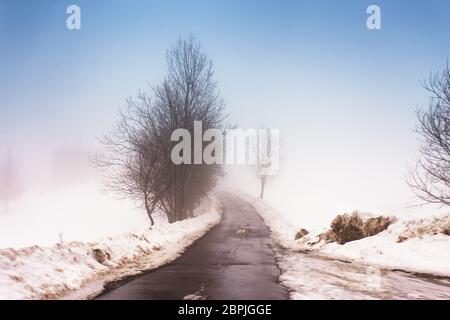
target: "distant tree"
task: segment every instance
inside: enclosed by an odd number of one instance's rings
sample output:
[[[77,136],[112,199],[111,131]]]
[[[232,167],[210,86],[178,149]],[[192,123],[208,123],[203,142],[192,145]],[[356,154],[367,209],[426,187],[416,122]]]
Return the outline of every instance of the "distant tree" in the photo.
[[[423,140],[420,149],[420,154],[415,167],[410,170],[407,180],[409,185],[423,204],[434,204],[450,206],[450,70],[448,66],[441,74],[433,74],[428,81],[424,83],[424,87],[431,95],[429,106],[426,110],[420,109],[417,112],[418,125],[416,130]]]
[[[3,203],[3,210],[6,215],[8,213],[9,205],[13,198],[17,196],[19,192],[19,182],[18,171],[17,166],[11,154],[9,152],[0,163],[0,199]]]
[[[272,162],[279,161],[278,155],[279,157],[278,150],[275,155],[275,148],[279,148],[278,141],[272,139],[271,130],[267,128],[259,128],[257,136],[257,142],[255,146],[254,145],[253,155],[255,163],[254,167],[254,171],[259,183],[260,188],[259,197],[263,200],[267,184],[276,174],[276,171],[272,170],[275,164]]]
[[[98,165],[109,169],[108,187],[127,197],[135,198],[144,206],[153,226],[152,214],[159,210],[165,212],[169,222],[175,222],[191,216],[194,208],[205,195],[215,186],[217,179],[223,171],[218,164],[175,164],[171,159],[172,150],[176,143],[170,140],[175,129],[185,129],[190,133],[194,147],[194,121],[201,121],[203,130],[220,129],[222,125],[224,104],[219,95],[216,84],[213,80],[212,64],[201,50],[199,42],[191,36],[188,40],[180,40],[167,53],[168,74],[163,82],[152,89],[152,94],[140,93],[136,98],[128,100],[125,110],[121,112],[118,125],[102,140],[108,151],[103,157],[95,160]]]

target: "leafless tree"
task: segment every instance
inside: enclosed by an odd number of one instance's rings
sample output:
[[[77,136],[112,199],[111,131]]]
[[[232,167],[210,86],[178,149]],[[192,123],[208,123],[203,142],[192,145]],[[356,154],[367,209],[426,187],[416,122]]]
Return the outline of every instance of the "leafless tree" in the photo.
[[[270,129],[263,127],[258,130],[257,138],[257,142],[253,149],[254,154],[253,156],[255,161],[254,170],[256,176],[259,182],[260,190],[259,198],[263,199],[265,192],[267,183],[275,176],[274,172],[268,169],[275,164],[272,163],[274,160],[272,156],[273,148],[277,148],[280,146],[276,145],[276,141],[272,141]],[[278,161],[280,159],[275,159]]]
[[[126,110],[120,114],[120,120],[115,129],[102,140],[109,152],[96,163],[109,169],[110,173],[108,186],[123,195],[139,200],[146,209],[152,224],[153,224],[152,214],[159,209],[165,212],[169,222],[179,221],[192,215],[193,210],[205,194],[213,188],[223,169],[219,165],[193,164],[173,164],[170,154],[175,143],[171,141],[172,132],[177,129],[187,129],[190,133],[194,147],[194,121],[201,121],[203,130],[222,127],[224,103],[219,95],[216,84],[213,80],[213,69],[212,64],[201,50],[200,44],[194,37],[184,40],[180,40],[167,53],[168,74],[163,82],[152,89],[151,95],[140,93],[136,98],[128,100]]]
[[[0,164],[0,198],[3,202],[3,210],[5,214],[7,214],[10,201],[19,194],[19,190],[18,171],[16,163],[14,159],[10,153],[8,153]]]
[[[102,141],[106,148],[106,152],[94,160],[95,164],[107,169],[108,178],[106,186],[108,190],[114,191],[121,195],[138,201],[146,209],[151,225],[155,224],[152,215],[158,210],[158,203],[165,186],[161,161],[159,151],[160,144],[156,124],[153,120],[152,108],[150,98],[142,92],[134,99],[127,99],[127,110],[119,112],[119,121],[111,133],[105,136]]]
[[[430,102],[427,110],[419,109],[417,112],[418,126],[416,130],[423,140],[420,150],[420,155],[414,168],[410,170],[407,180],[409,185],[423,204],[434,204],[450,206],[450,70],[448,66],[442,73],[431,75],[429,80],[424,83],[424,87],[431,95]]]
[[[155,89],[154,93],[155,97],[154,112],[156,121],[160,127],[160,131],[164,141],[169,141],[173,130],[181,128],[188,130],[194,139],[193,121],[201,121],[204,132],[211,128],[222,128],[224,104],[218,92],[216,83],[213,79],[213,68],[212,63],[202,51],[199,42],[191,36],[188,40],[180,40],[167,52],[168,75],[162,84]],[[203,164],[189,165],[185,164],[175,165],[169,158],[173,143],[168,147],[162,147],[168,169],[167,179],[169,179],[168,187],[165,191],[161,203],[164,210],[168,215],[170,221],[178,221],[190,215],[200,199],[214,186],[217,178],[221,172],[221,167],[217,165],[209,165]]]

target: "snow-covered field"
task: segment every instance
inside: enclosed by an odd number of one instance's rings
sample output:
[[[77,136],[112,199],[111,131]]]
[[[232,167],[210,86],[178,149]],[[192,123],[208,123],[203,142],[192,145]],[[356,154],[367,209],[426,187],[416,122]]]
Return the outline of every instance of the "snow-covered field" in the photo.
[[[82,299],[94,296],[102,291],[105,283],[113,281],[157,267],[174,260],[191,244],[219,222],[222,209],[220,202],[213,197],[209,197],[197,208],[194,218],[171,224],[161,221],[151,229],[146,227],[133,231],[91,242],[69,241],[63,240],[52,246],[42,246],[38,245],[22,248],[10,248],[0,249],[0,299],[50,299],[59,298]],[[13,244],[23,243],[19,236]],[[90,212],[93,221],[97,221],[94,213]],[[52,234],[50,238],[42,242],[56,238],[56,234]],[[24,227],[25,230],[34,228],[32,225]],[[72,230],[71,238],[76,236],[76,232]],[[36,233],[45,232],[42,230],[35,230]],[[75,208],[77,199],[73,199]],[[2,236],[2,241],[9,238]],[[95,237],[92,233],[87,237]],[[124,226],[129,227],[126,222]],[[32,237],[28,240],[33,241]]]
[[[293,252],[304,251],[313,251],[317,254],[338,259],[368,264],[388,269],[399,269],[407,271],[437,275],[450,276],[450,214],[442,214],[425,217],[410,216],[398,219],[395,223],[391,224],[388,229],[374,236],[340,245],[335,242],[328,243],[320,242],[312,246],[311,243],[316,242],[318,234],[325,230],[312,230],[307,236],[295,241],[295,233],[299,230],[299,226],[294,226],[283,214],[277,211],[261,200],[248,195],[239,195],[254,206],[270,228],[274,239],[285,248]]]
[[[9,205],[9,209],[6,214],[0,209],[0,249],[11,247],[16,248],[35,245],[49,246],[60,242],[61,238],[65,241],[94,241],[100,238],[121,234],[138,229],[143,225],[148,224],[148,219],[143,209],[139,208],[131,201],[119,198],[114,194],[102,192],[102,183],[92,181],[88,182],[50,188],[41,188],[27,191]]]

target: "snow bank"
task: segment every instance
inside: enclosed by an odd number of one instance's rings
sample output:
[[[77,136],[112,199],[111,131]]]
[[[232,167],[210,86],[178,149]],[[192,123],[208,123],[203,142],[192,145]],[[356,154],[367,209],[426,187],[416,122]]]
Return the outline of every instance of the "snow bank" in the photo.
[[[113,237],[106,238],[96,242],[65,242],[49,247],[34,246],[20,249],[0,249],[0,299],[52,299],[62,297],[73,299],[81,299],[94,296],[102,291],[105,283],[113,281],[157,267],[174,260],[191,244],[219,222],[222,209],[220,202],[214,198],[208,197],[196,211],[193,218],[171,224],[163,223],[156,225],[151,229],[147,228],[137,232],[132,232]]]
[[[297,231],[286,217],[272,208],[263,201],[245,194],[242,198],[252,204],[272,231],[274,239],[285,248],[294,251],[312,251],[317,254],[337,259],[365,263],[388,269],[400,269],[405,271],[423,273],[445,276],[450,276],[450,214],[440,214],[422,218],[410,216],[403,218],[399,218],[384,231],[373,236],[350,242],[341,245],[335,242],[320,241],[319,236],[324,230],[309,230],[308,234],[295,241],[295,235]],[[365,217],[373,217],[375,216],[366,212]]]
[[[343,259],[358,261],[391,269],[399,269],[412,272],[424,273],[445,276],[450,276],[450,236],[441,231],[441,225],[450,226],[450,214],[441,215],[415,220],[405,219],[393,224],[385,231],[374,236],[340,245],[333,243],[328,244],[320,249],[322,253]]]

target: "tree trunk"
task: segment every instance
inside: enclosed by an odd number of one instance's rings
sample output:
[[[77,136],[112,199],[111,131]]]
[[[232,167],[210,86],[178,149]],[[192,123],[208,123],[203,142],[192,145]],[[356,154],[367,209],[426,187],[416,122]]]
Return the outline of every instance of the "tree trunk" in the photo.
[[[177,174],[175,186],[175,195],[174,193],[175,201],[174,207],[175,209],[175,217],[174,221],[180,221],[185,219],[186,217],[186,211],[185,213],[186,205],[185,189],[186,181],[186,169],[185,167],[181,167],[177,172]]]
[[[151,226],[151,228],[154,224],[154,220],[151,213],[148,213],[148,216],[150,220]]]
[[[262,177],[261,180],[260,198],[263,199],[264,195],[266,181],[264,177]]]
[[[154,220],[152,216],[152,212],[151,212],[149,207],[148,204],[147,196],[145,194],[144,197],[145,208],[151,224],[151,228],[154,224]]]

